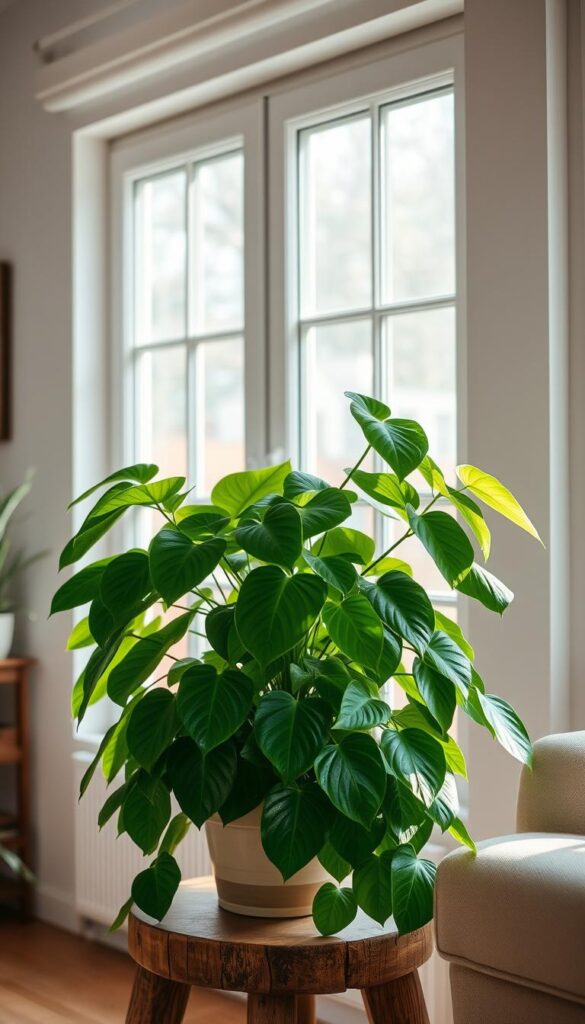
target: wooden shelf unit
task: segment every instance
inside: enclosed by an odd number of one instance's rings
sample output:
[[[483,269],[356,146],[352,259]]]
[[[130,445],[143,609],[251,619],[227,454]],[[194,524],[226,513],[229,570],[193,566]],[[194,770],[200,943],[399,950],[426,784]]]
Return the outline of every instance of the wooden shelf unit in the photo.
[[[15,657],[0,661],[0,686],[11,686],[14,692],[13,709],[13,724],[16,730],[16,742],[3,743],[0,736],[0,768],[3,790],[6,785],[7,766],[13,766],[15,789],[15,812],[0,809],[0,843],[20,856],[27,866],[31,867],[30,798],[29,746],[28,681],[30,667],[35,663],[30,659]],[[27,882],[3,871],[0,880],[0,901],[17,899],[23,915],[30,916],[32,899],[31,885]]]

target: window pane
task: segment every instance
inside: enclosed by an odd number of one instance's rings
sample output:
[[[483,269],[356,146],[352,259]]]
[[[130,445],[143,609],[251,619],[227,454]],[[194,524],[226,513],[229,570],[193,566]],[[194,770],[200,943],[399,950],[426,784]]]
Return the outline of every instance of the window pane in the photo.
[[[371,325],[369,319],[314,327],[308,330],[304,343],[305,408],[303,437],[304,463],[307,469],[335,485],[342,483],[344,468],[352,465],[364,449],[365,443],[360,428],[350,415],[348,401],[344,396],[345,389],[371,394],[373,383],[373,361]]]
[[[365,307],[371,303],[372,291],[371,246],[371,189],[370,120],[368,115],[346,119],[331,126],[308,129],[300,133],[300,226],[301,306],[304,315]]]
[[[186,353],[183,346],[173,346],[162,350],[144,353],[139,357],[137,380],[136,409],[136,448],[138,460],[151,461],[160,467],[161,474],[187,476],[186,389]]]
[[[193,171],[190,240],[191,261],[192,331],[198,332],[228,329],[241,329],[243,325],[243,180],[244,162],[242,153],[233,154],[196,164]]]
[[[429,439],[429,452],[451,481],[454,477],[456,458],[456,369],[455,314],[453,307],[386,317],[384,323],[384,335],[386,374],[386,397],[394,415],[417,420],[423,425]]]
[[[197,475],[198,485],[198,498],[207,496],[218,479],[225,475],[245,468],[244,387],[244,341],[239,339],[201,343],[197,348],[197,400],[196,404],[197,432],[199,438]]]
[[[381,171],[383,272],[382,277],[383,301],[389,302],[454,292],[455,283],[454,232],[454,137],[453,94],[450,92],[385,107],[382,112],[382,167]]]
[[[181,338],[185,332],[185,310],[186,233],[185,229],[186,171],[181,170],[139,182],[136,191],[136,231],[135,235],[136,279],[135,304],[135,344]]]

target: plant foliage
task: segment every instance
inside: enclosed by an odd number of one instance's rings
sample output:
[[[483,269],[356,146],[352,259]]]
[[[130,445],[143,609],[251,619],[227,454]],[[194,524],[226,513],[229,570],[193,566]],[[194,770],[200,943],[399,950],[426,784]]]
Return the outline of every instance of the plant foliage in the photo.
[[[261,834],[265,852],[286,880],[317,855],[335,880],[324,885],[315,899],[314,922],[325,935],[348,925],[359,907],[382,923],[392,912],[402,933],[423,926],[431,916],[435,865],[420,856],[434,826],[474,849],[459,815],[455,775],[466,777],[465,759],[450,731],[457,707],[522,762],[531,763],[531,744],[519,716],[503,698],[488,693],[473,664],[474,652],[458,625],[437,610],[397,548],[410,537],[422,544],[451,588],[502,615],[513,593],[481,565],[491,546],[482,504],[537,538],[536,530],[512,494],[492,476],[468,465],[458,468],[459,486],[451,486],[428,454],[427,437],[419,423],[392,417],[388,407],[371,397],[349,393],[350,411],[364,433],[366,450],[340,486],[291,469],[290,463],[228,475],[214,486],[209,505],[188,504],[183,478],[157,479],[154,465],[132,466],[102,481],[103,492],[62,554],[66,566],[91,548],[128,511],[140,505],[160,512],[162,522],[147,551],[134,549],[88,564],[68,579],[54,595],[52,612],[88,605],[87,615],[71,634],[69,647],[94,646],[73,694],[73,714],[80,722],[90,704],[107,695],[121,710],[81,784],[84,792],[99,761],[109,782],[125,771],[100,813],[100,825],[116,813],[119,827],[153,860],[133,883],[132,896],[116,920],[118,926],[133,903],[159,919],[167,912],[181,876],[172,852],[192,823],[199,828],[217,812],[226,824],[262,804]],[[400,523],[403,532],[387,550],[376,555],[373,539],[349,525],[354,494],[351,484]],[[189,633],[199,636],[199,656],[178,660],[172,650]],[[359,468],[371,448],[377,453],[378,472],[368,474]],[[405,693],[397,708],[390,703],[390,679]],[[171,822],[171,795],[181,810]],[[421,475],[426,484],[425,501],[419,492]]]

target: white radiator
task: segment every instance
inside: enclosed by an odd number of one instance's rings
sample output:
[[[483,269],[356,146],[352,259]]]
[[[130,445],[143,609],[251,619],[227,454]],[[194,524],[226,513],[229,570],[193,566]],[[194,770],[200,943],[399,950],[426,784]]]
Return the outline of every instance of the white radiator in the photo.
[[[136,873],[148,865],[151,858],[143,856],[125,834],[117,838],[115,815],[100,833],[97,828],[98,813],[109,792],[98,768],[86,793],[77,806],[75,832],[75,880],[76,908],[80,917],[108,926],[130,894],[131,882]],[[434,1024],[452,1024],[447,964],[434,954],[420,972],[430,1017]],[[320,998],[318,1002],[319,1020],[333,1024],[361,1024],[365,1019],[359,993],[352,991],[342,995]],[[184,878],[210,874],[211,870],[204,832],[200,832],[193,827],[175,853]],[[83,751],[74,754],[74,783],[76,800],[81,779],[94,754]],[[438,860],[443,852],[439,847],[429,847],[425,855]]]

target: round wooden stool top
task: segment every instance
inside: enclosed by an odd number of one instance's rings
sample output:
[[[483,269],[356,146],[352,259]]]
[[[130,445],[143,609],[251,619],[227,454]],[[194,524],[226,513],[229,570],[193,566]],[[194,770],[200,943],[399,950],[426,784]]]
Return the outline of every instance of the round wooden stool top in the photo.
[[[311,918],[275,919],[244,917],[219,908],[213,879],[205,878],[183,882],[166,917],[159,923],[135,909],[129,918],[129,951],[134,960],[147,971],[168,979],[190,985],[253,993],[333,994],[351,988],[368,989],[411,974],[430,957],[432,950],[432,925],[400,937],[392,920],[381,927],[360,912],[352,924],[335,936],[323,937],[318,934]]]

